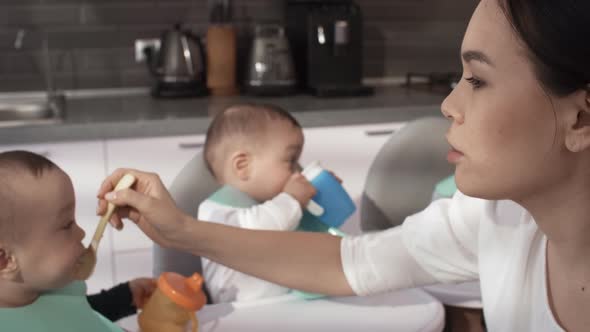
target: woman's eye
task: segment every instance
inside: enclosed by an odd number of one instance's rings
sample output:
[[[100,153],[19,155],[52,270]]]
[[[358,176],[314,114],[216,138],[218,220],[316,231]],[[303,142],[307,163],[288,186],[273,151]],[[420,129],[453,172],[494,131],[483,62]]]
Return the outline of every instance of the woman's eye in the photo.
[[[471,84],[473,89],[478,89],[484,86],[485,83],[481,80],[473,76],[471,77],[465,78],[466,81],[470,84]]]

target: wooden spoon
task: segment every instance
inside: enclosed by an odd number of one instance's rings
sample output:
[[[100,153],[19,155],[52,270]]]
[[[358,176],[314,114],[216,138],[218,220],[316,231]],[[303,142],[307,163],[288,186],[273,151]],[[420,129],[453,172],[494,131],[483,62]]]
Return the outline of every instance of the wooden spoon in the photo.
[[[78,280],[86,280],[93,274],[97,259],[97,252],[99,243],[102,238],[104,232],[107,224],[114,212],[116,207],[115,205],[109,202],[108,204],[107,211],[101,218],[91,242],[89,246],[78,260],[76,271],[74,273],[74,278]],[[136,180],[134,176],[130,174],[125,174],[119,181],[113,190],[117,191],[131,187]]]

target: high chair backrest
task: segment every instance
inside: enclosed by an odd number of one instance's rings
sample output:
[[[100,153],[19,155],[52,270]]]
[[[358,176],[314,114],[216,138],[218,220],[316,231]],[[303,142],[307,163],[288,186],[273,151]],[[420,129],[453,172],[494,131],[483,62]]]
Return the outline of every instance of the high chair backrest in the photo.
[[[445,138],[450,123],[447,119],[440,117],[425,117],[410,122],[393,135],[383,146],[378,153],[369,170],[365,183],[360,212],[361,220],[361,229],[366,232],[388,228],[402,224],[406,217],[423,209],[430,203],[435,185],[440,181],[454,172],[454,167],[446,161],[446,155],[450,148]]]
[[[196,218],[198,214],[198,205],[207,198],[220,187],[209,170],[204,161],[203,152],[198,152],[184,167],[175,178],[169,190],[179,209]],[[153,274],[156,278],[164,272],[174,272],[179,273],[185,276],[189,276],[196,272],[202,273],[202,269],[200,257],[176,250],[163,248],[154,243],[153,252]]]

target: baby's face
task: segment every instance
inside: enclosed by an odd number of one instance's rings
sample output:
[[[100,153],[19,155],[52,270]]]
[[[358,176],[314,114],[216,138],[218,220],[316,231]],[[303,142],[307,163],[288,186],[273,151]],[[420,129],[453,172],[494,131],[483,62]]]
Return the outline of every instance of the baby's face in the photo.
[[[248,194],[260,202],[270,200],[281,192],[290,177],[294,172],[299,170],[299,158],[303,149],[304,139],[301,128],[297,128],[287,121],[280,121],[271,126],[265,140],[265,144],[263,148],[258,149],[254,155],[252,163],[252,171],[248,186]]]
[[[15,186],[17,192],[15,196],[15,219],[24,224],[18,226],[26,227],[23,238],[18,240],[15,246],[15,253],[24,284],[32,290],[41,291],[60,288],[72,281],[72,276],[78,259],[85,250],[81,242],[84,236],[84,231],[75,223],[75,200],[73,187],[70,179],[63,171],[56,169],[45,171],[39,179],[32,176],[23,176]]]

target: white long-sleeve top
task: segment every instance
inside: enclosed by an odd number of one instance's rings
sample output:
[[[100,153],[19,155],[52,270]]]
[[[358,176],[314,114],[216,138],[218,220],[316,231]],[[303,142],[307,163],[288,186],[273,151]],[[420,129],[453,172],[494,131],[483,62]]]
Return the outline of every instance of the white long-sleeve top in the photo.
[[[341,241],[341,258],[346,277],[350,285],[357,294],[364,295],[390,290],[425,285],[431,283],[453,283],[479,279],[486,322],[489,331],[512,331],[527,332],[563,331],[556,321],[549,307],[546,279],[546,237],[538,228],[532,217],[524,208],[511,201],[489,201],[468,197],[459,192],[451,199],[438,199],[423,211],[407,218],[402,226],[380,232],[345,238]]]
[[[198,219],[200,220],[249,229],[266,230],[277,230],[288,231],[296,229],[302,217],[302,210],[298,201],[288,194],[281,193],[272,199],[261,204],[246,208],[238,208],[218,203],[211,200],[206,200],[198,206]],[[215,303],[239,301],[249,301],[289,293],[289,289],[237,271],[202,257],[203,278],[206,280],[211,299]]]

